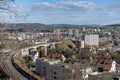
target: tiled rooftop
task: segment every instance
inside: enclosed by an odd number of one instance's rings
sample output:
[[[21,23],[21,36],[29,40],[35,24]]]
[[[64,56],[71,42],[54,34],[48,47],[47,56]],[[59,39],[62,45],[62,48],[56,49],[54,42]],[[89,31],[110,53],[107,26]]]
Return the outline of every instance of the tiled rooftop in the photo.
[[[98,67],[102,67],[105,71],[109,71],[111,67],[113,60],[111,59],[101,59],[98,63]]]

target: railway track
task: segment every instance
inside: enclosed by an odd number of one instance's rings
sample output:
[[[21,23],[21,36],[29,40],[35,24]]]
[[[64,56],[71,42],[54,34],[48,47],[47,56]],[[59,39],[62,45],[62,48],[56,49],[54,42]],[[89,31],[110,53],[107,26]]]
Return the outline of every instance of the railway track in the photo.
[[[12,57],[13,54],[8,55],[10,56],[3,56],[1,59],[1,67],[4,72],[10,77],[10,80],[30,80],[25,77],[20,73],[19,73],[13,65],[11,61]]]

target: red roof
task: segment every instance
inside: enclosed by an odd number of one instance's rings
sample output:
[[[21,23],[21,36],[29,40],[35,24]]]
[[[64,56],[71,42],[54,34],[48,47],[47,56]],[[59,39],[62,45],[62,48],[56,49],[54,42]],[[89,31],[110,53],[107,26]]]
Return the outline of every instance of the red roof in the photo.
[[[55,59],[59,59],[61,55],[59,53],[55,53],[53,54],[49,54],[48,57],[49,58]]]
[[[98,67],[102,67],[105,71],[109,71],[111,68],[113,60],[111,59],[101,59],[98,63]]]

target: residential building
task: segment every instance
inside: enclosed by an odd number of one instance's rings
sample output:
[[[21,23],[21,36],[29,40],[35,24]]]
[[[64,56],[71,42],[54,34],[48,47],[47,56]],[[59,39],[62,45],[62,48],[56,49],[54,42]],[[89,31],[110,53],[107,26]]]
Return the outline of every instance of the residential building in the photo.
[[[55,28],[54,33],[59,39],[61,33],[61,31],[60,33],[61,29],[56,29]]]
[[[99,40],[100,43],[105,43],[109,41],[113,41],[113,38],[111,37],[100,37]]]
[[[68,29],[68,36],[72,36],[73,34],[73,29]]]
[[[75,63],[77,64],[72,64],[62,63],[58,60],[43,59],[37,59],[36,62],[36,73],[37,73],[44,77],[48,80],[83,80],[88,78],[88,74],[92,72],[93,70],[94,69],[89,66],[85,66],[84,64]]]
[[[74,36],[78,38],[79,36],[79,31],[80,30],[76,29],[74,31]]]
[[[99,44],[99,35],[97,34],[91,34],[89,35],[85,35],[84,40],[85,40],[85,44],[86,46],[88,45],[92,46],[90,45],[98,46]]]
[[[83,40],[77,40],[75,41],[76,45],[76,48],[80,49],[85,47],[84,42]]]
[[[116,73],[104,72],[105,73],[99,72],[96,72],[89,74],[88,78],[89,76],[88,80],[120,80],[120,74]]]
[[[98,66],[97,67],[99,72],[104,72],[105,71],[112,72],[116,72],[116,62],[114,60],[110,59],[100,59],[98,63]]]

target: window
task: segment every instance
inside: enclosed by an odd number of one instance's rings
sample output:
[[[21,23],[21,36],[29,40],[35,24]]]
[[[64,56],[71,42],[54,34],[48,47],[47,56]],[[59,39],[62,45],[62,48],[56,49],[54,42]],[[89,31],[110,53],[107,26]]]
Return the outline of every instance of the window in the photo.
[[[57,79],[56,75],[55,77],[54,75],[54,79]]]
[[[43,67],[43,69],[46,69],[46,67]]]
[[[44,71],[43,75],[45,76],[46,75],[46,71]]]
[[[113,78],[113,80],[119,80],[119,78]]]
[[[57,72],[54,72],[54,76],[56,73]]]

